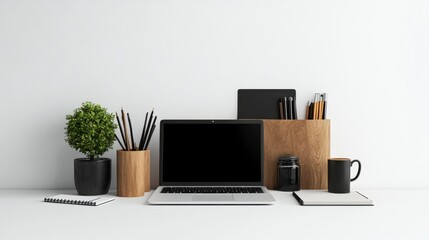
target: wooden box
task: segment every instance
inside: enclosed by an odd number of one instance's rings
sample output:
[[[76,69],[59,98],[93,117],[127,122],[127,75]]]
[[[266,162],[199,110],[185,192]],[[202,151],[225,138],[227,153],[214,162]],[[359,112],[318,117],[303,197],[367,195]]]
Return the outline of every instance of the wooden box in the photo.
[[[264,120],[264,180],[265,186],[269,189],[277,189],[277,166],[278,158],[285,154],[292,154],[298,156],[301,164],[301,189],[327,189],[328,178],[327,175],[327,160],[330,156],[330,120]]]

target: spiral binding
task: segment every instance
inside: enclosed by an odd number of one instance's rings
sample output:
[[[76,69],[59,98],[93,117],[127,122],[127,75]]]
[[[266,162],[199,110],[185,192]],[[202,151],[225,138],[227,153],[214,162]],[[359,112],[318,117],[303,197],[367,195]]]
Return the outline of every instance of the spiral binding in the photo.
[[[56,203],[71,204],[78,205],[82,205],[95,206],[96,203],[92,201],[88,201],[74,200],[61,199],[51,198],[44,198],[44,202]]]

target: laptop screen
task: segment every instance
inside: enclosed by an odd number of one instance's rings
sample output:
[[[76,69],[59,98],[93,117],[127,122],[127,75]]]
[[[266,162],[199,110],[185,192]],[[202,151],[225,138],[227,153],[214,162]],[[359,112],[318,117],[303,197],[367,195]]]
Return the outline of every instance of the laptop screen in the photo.
[[[256,120],[163,120],[161,123],[160,170],[160,181],[161,185],[247,185],[262,185],[263,147],[263,126],[262,121]]]

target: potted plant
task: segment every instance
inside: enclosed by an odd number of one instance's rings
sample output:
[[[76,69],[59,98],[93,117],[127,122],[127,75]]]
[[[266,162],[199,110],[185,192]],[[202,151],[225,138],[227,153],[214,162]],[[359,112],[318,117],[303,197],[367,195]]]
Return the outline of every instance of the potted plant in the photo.
[[[86,158],[78,158],[74,160],[74,179],[77,192],[81,195],[95,195],[106,194],[110,188],[111,176],[111,159],[107,158],[100,158],[105,152],[112,148],[115,138],[115,130],[117,126],[114,121],[114,114],[108,113],[106,108],[101,107],[100,105],[89,102],[85,102],[78,108],[74,110],[74,113],[66,116],[67,123],[65,128],[66,132],[66,136],[65,141],[74,149],[86,155]]]

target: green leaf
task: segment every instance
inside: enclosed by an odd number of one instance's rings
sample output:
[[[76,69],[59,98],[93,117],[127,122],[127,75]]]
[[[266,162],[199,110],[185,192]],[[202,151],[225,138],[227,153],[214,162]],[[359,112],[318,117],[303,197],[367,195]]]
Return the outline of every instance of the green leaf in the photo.
[[[84,154],[89,157],[93,156],[96,158],[104,154],[109,149],[111,149],[115,139],[114,134],[117,126],[114,121],[115,117],[114,113],[108,113],[106,108],[101,107],[100,105],[89,102],[85,102],[78,108],[73,111],[73,114],[66,115],[66,136],[65,141],[74,149]]]

